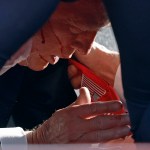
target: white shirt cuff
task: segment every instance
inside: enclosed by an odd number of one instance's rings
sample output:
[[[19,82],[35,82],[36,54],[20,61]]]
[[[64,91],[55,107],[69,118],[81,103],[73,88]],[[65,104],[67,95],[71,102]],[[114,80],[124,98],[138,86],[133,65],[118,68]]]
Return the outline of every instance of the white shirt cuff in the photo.
[[[0,128],[0,136],[1,146],[2,150],[27,150],[27,141],[24,130],[22,128],[18,127],[14,128]]]

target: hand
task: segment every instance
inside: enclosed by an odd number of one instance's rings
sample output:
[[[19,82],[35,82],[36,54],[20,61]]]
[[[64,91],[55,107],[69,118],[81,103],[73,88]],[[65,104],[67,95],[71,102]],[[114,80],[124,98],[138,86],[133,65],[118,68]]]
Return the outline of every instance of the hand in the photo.
[[[98,76],[99,76],[106,81],[111,85],[113,86],[114,84],[115,77],[118,67],[120,63],[119,53],[117,52],[111,51],[102,46],[95,42],[94,42],[91,48],[91,52],[87,55],[82,55],[80,54],[76,51],[75,55],[79,62],[86,66],[87,67],[91,70]],[[68,73],[72,83],[74,87],[78,87],[80,85],[78,79],[81,79],[81,73],[74,67],[69,67],[68,69]]]
[[[28,143],[42,144],[55,143],[86,143],[105,142],[109,140],[120,138],[124,137],[128,135],[130,131],[129,124],[129,119],[128,115],[118,115],[116,116],[100,115],[104,113],[119,111],[122,107],[122,105],[120,102],[116,101],[107,102],[103,103],[98,102],[94,103],[91,103],[89,92],[86,88],[81,88],[80,91],[80,95],[77,100],[73,104],[68,107],[59,110],[54,113],[53,116],[46,121],[39,127],[34,131],[31,132],[27,134]]]

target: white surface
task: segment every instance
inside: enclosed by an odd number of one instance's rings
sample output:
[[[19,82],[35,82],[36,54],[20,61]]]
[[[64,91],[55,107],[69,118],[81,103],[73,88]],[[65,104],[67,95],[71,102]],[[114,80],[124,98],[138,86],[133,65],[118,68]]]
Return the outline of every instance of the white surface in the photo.
[[[17,144],[18,144],[22,147],[17,148],[16,146],[16,150],[27,150],[27,142],[25,134],[22,128],[18,127],[16,128],[0,128],[0,136],[1,146],[2,150],[12,150],[12,147]]]

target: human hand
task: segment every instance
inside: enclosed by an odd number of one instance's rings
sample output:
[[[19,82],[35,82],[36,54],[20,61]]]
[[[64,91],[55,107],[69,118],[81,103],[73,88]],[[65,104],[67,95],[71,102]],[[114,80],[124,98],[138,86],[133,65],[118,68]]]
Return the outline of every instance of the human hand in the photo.
[[[27,135],[28,143],[42,144],[55,143],[88,143],[105,142],[110,140],[124,137],[128,135],[130,131],[129,124],[129,118],[127,114],[114,116],[116,115],[103,115],[101,114],[106,113],[118,111],[122,108],[122,104],[121,103],[117,101],[105,102],[99,102],[91,103],[89,91],[85,88],[81,88],[80,91],[80,95],[77,100],[73,104],[68,107],[59,110],[54,113],[53,116],[46,121],[39,127],[34,131],[33,131],[28,134]]]

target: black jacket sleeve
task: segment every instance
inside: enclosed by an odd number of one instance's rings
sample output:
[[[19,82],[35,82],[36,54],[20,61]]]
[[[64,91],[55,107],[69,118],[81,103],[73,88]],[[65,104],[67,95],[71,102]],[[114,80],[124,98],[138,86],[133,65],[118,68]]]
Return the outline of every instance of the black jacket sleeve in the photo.
[[[150,70],[150,16],[149,18],[150,10],[150,1],[146,0],[142,1],[142,0],[136,1],[138,0],[104,0],[105,5],[110,19],[111,21],[120,52],[122,69],[122,73],[124,92],[126,98],[130,116],[131,120],[132,129],[134,136],[135,140],[139,142],[150,142],[150,132],[149,128],[150,124]]]
[[[7,59],[30,37],[37,31],[48,18],[52,13],[55,9],[57,5],[59,2],[59,0],[1,0],[0,3],[0,68],[1,68]]]

